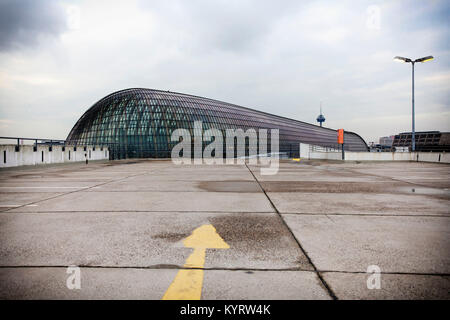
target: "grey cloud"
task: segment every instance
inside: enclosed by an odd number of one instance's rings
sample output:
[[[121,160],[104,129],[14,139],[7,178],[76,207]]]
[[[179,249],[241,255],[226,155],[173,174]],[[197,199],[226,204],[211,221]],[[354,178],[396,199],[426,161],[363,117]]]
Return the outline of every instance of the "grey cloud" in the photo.
[[[37,44],[41,36],[55,36],[62,32],[66,29],[65,13],[62,7],[56,1],[38,0],[0,0],[0,50],[3,51]]]
[[[198,41],[197,46],[200,49],[239,52],[245,51],[256,46],[262,38],[268,34],[272,25],[277,21],[293,11],[299,6],[299,1],[283,1],[282,5],[275,1],[271,2],[253,1],[218,1],[193,0],[189,1],[169,1],[161,3],[151,3],[143,2],[141,5],[157,12],[159,17],[163,17],[166,22],[171,25],[176,24],[181,28],[189,30],[195,40]]]
[[[183,92],[225,101],[300,120],[315,123],[321,100],[327,127],[342,128],[359,133],[368,141],[375,141],[378,137],[410,130],[411,90],[410,66],[395,63],[392,58],[396,55],[416,57],[432,54],[437,59],[416,68],[416,90],[417,130],[449,130],[449,101],[450,54],[448,38],[450,29],[440,18],[448,6],[442,1],[408,3],[387,1],[305,1],[199,0],[141,1],[136,8],[134,1],[76,1],[83,24],[62,42],[43,41],[33,50],[0,52],[0,118],[12,121],[7,128],[0,126],[0,133],[7,135],[41,135],[64,138],[79,116],[95,101],[111,92],[130,87],[145,87]],[[8,48],[27,45],[37,41],[18,35],[17,29],[24,30],[35,37],[53,36],[65,29],[65,12],[48,3],[21,2],[19,7],[29,12],[16,23],[18,13],[6,13],[0,0],[0,29],[15,30],[14,35],[1,40],[0,51],[9,40]],[[367,6],[375,4],[381,8],[381,27],[379,31],[366,28]],[[29,16],[37,10],[46,17],[36,22]],[[25,118],[39,120],[28,126]],[[44,20],[51,25],[41,25]]]

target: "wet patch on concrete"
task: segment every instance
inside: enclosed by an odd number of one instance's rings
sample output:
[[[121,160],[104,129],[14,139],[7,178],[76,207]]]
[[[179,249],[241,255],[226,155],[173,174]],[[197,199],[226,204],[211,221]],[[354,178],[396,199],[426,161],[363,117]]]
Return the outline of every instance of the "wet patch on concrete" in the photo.
[[[187,233],[178,233],[164,232],[152,236],[152,239],[160,239],[165,240],[171,242],[176,242],[180,241],[185,238],[189,236],[189,234]]]
[[[209,218],[210,223],[215,227],[218,233],[230,246],[230,250],[216,250],[215,257],[224,261],[232,259],[237,260],[244,258],[262,265],[281,266],[288,268],[297,268],[303,270],[313,270],[307,259],[303,254],[292,235],[276,214],[261,214],[254,213],[250,214],[233,214],[221,215]]]
[[[260,183],[266,192],[296,192],[319,193],[373,193],[382,191],[387,189],[385,183],[355,182],[324,182],[302,181],[266,181]],[[406,184],[402,183],[398,183],[398,186],[405,186]],[[390,187],[395,187],[395,183],[390,183]]]
[[[278,216],[274,215],[242,214],[228,214],[215,217],[209,219],[212,224],[224,240],[230,244],[235,244],[242,242],[256,241],[257,243],[268,242],[278,242],[279,238],[287,235],[287,230],[284,225],[281,224]]]
[[[239,192],[248,193],[263,192],[259,186],[256,182],[250,181],[202,181],[198,183],[197,187],[205,191],[216,192]]]
[[[290,192],[313,193],[361,193],[392,194],[415,195],[424,195],[435,198],[446,200],[450,200],[450,190],[444,190],[436,188],[432,188],[417,186],[407,183],[394,181],[390,182],[321,182],[305,181],[301,182],[297,181],[266,181],[260,183],[266,192]]]

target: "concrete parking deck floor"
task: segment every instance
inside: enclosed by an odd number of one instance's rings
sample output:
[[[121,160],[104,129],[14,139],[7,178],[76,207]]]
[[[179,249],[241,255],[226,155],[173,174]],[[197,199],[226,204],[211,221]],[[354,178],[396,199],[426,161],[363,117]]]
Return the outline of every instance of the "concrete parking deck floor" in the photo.
[[[170,160],[122,160],[122,161],[12,168],[0,170],[0,299],[161,299],[193,250],[183,246],[183,240],[201,225],[211,224],[230,249],[206,249],[202,299],[450,299],[450,166],[443,164],[384,162],[349,163],[318,161],[282,161],[277,175],[261,175],[259,166],[250,165],[174,165]],[[67,266],[79,266],[81,270],[81,290],[69,290],[66,286]],[[367,267],[377,265],[381,271],[381,289],[367,289]]]

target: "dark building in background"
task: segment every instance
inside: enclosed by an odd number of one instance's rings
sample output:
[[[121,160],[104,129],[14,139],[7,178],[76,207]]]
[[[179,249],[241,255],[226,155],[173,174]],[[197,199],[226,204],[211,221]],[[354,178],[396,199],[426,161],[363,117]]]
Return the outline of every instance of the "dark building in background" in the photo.
[[[416,151],[425,152],[450,152],[450,132],[427,131],[425,132],[415,132],[415,137]],[[412,134],[411,132],[405,132],[399,134],[395,136],[392,146],[396,148],[401,147],[407,147],[411,148]]]
[[[225,138],[225,129],[256,129],[268,129],[268,152],[270,152],[270,129],[279,129],[279,152],[284,152],[293,157],[299,157],[299,142],[323,146],[337,147],[337,135],[336,130],[321,127],[303,122],[274,115],[220,101],[185,94],[148,89],[142,89],[136,88],[119,91],[111,94],[100,100],[87,110],[77,122],[67,137],[67,143],[78,145],[108,145],[110,149],[110,155],[111,159],[130,158],[167,158],[171,156],[171,150],[178,142],[171,142],[171,135],[174,130],[180,128],[188,129],[194,138],[193,129],[194,121],[203,121],[203,130],[214,128],[221,130]],[[345,132],[345,149],[352,151],[367,151],[368,147],[363,139],[357,134],[350,132]],[[209,143],[204,141],[204,146]]]

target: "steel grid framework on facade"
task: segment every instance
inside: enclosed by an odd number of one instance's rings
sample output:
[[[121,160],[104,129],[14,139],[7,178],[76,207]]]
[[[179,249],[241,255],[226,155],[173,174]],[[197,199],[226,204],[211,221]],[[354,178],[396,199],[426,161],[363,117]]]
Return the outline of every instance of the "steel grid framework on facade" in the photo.
[[[279,129],[279,152],[284,152],[293,157],[299,157],[299,142],[330,147],[337,147],[337,135],[335,130],[314,125],[211,99],[179,93],[149,89],[134,88],[122,90],[111,94],[100,100],[87,110],[77,122],[67,137],[67,143],[78,145],[93,144],[109,145],[111,158],[165,158],[170,157],[172,149],[179,141],[171,142],[171,135],[174,130],[180,128],[188,129],[193,137],[195,133],[194,129],[194,121],[202,121],[203,130],[214,128],[222,131],[225,138],[225,129],[256,129],[268,129],[267,144],[270,153],[270,129]],[[345,149],[352,151],[367,151],[367,145],[359,135],[351,132],[345,132]]]

